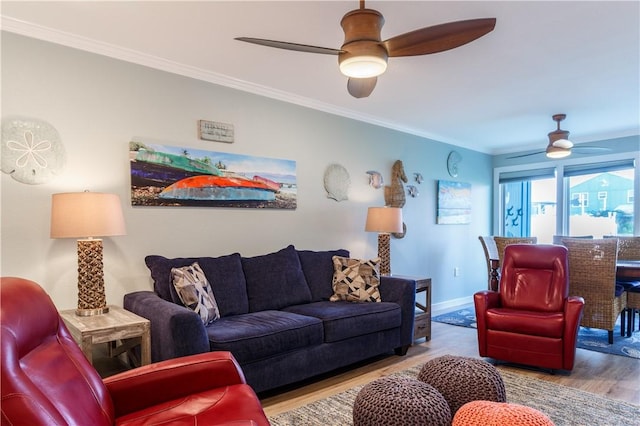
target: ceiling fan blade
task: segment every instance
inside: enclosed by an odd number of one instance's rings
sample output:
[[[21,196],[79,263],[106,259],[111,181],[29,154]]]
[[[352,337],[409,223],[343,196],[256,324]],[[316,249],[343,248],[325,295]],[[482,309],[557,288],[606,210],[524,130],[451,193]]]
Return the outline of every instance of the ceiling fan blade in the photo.
[[[476,19],[452,22],[424,28],[416,30],[390,38],[382,43],[386,48],[390,57],[412,56],[430,54],[444,51],[461,46],[479,38],[493,30],[496,22],[496,18],[484,18],[482,19]]]
[[[315,46],[295,43],[248,37],[236,37],[235,40],[256,44],[276,48],[309,53],[338,55],[342,50]]]
[[[545,153],[545,151],[538,151],[536,152],[525,154],[508,157],[506,158],[509,159],[522,158],[526,157]]]
[[[584,146],[574,145],[574,146],[571,151],[581,154],[597,154],[611,151],[611,148],[604,147],[588,146]]]
[[[373,91],[376,85],[377,81],[377,77],[373,77],[369,78],[349,78],[347,87],[348,91],[353,97],[357,98],[361,98],[368,97]]]

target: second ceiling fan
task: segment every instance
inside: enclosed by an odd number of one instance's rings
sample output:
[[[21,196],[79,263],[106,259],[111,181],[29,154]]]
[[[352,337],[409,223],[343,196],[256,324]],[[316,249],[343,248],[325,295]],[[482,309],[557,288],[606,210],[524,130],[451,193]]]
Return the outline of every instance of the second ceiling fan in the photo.
[[[237,37],[236,40],[282,49],[311,53],[337,55],[341,72],[349,78],[347,87],[350,94],[358,99],[369,96],[375,88],[378,76],[386,71],[388,57],[416,56],[437,53],[459,47],[485,35],[493,30],[496,22],[496,18],[488,18],[457,21],[419,29],[381,41],[381,30],[385,20],[382,14],[375,10],[365,8],[365,0],[360,0],[360,8],[349,12],[342,17],[341,24],[345,35],[344,42],[340,49],[329,48],[289,42],[247,37]]]
[[[570,132],[560,128],[560,122],[566,119],[566,114],[556,114],[551,117],[557,124],[557,129],[549,133],[548,134],[549,141],[545,150],[536,152],[508,157],[509,159],[526,157],[545,153],[548,158],[555,159],[563,158],[571,155],[573,149],[574,150],[584,154],[591,154],[609,151],[609,148],[592,146],[574,147],[574,144],[568,139]]]

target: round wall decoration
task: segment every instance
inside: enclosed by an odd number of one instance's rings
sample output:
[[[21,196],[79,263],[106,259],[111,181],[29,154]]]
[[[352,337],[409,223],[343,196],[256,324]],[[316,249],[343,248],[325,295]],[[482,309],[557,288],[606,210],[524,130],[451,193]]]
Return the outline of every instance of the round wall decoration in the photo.
[[[348,171],[342,166],[338,164],[333,164],[328,166],[324,175],[324,186],[327,193],[327,197],[337,201],[348,200],[348,190],[350,183],[350,177]]]
[[[66,160],[66,153],[57,131],[52,125],[42,120],[10,118],[2,121],[1,171],[8,174],[14,179],[24,184],[42,184],[49,181],[61,173]]]
[[[447,161],[447,170],[451,177],[458,177],[459,168],[458,167],[458,163],[462,161],[462,156],[456,151],[451,151],[448,156]]]

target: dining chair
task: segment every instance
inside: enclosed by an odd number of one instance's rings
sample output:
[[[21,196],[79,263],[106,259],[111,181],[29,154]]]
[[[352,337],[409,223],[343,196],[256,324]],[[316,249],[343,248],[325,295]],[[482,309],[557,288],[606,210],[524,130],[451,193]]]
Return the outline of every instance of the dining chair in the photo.
[[[640,260],[640,236],[613,236],[604,238],[618,238],[618,260]]]
[[[478,236],[483,249],[485,256],[487,268],[488,284],[488,290],[497,289],[492,287],[497,286],[497,276],[498,275],[494,276],[495,273],[492,267],[492,260],[498,260],[498,250],[493,236]],[[492,283],[495,279],[495,283],[493,286]]]
[[[638,327],[640,330],[640,286],[636,286],[626,291],[627,297],[627,337],[630,337],[633,332],[635,328],[635,314],[638,313],[639,318],[639,322]]]
[[[500,269],[503,263],[504,255],[506,246],[513,244],[537,244],[537,237],[507,237],[495,236],[494,239],[497,248],[499,264]]]
[[[627,336],[630,337],[635,328],[635,317],[636,311],[640,311],[640,280],[634,279],[623,279],[617,278],[617,284],[622,286],[625,290],[627,294],[627,305],[626,309],[627,315]],[[640,236],[606,236],[605,238],[618,238],[618,260],[623,260],[640,261]]]
[[[613,333],[616,321],[620,316],[621,322],[621,335],[624,335],[625,325],[625,316],[621,315],[626,307],[627,295],[623,288],[616,285],[616,267],[618,248],[618,239],[589,239],[567,238],[563,240],[563,245],[567,247],[569,260],[569,290],[571,295],[579,296],[585,299],[584,314],[580,324],[585,327],[603,329],[608,331],[608,343],[613,344]]]
[[[566,238],[571,238],[590,239],[594,239],[593,235],[572,236],[566,235],[554,235],[553,238],[553,244],[556,245],[563,245],[562,240]]]

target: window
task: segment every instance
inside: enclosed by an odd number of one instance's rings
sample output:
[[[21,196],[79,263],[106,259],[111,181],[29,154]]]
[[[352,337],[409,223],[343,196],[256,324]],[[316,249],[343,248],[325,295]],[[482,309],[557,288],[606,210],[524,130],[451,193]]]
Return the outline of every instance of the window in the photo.
[[[513,237],[522,236],[537,235],[540,242],[551,242],[554,234],[556,218],[556,185],[555,170],[551,168],[528,170],[525,174],[520,171],[500,174],[500,194],[502,211],[500,235]]]
[[[589,194],[585,192],[583,193],[572,193],[571,198],[571,208],[582,209],[588,207],[589,201]]]
[[[634,192],[634,171],[633,162],[604,162],[602,163],[565,167],[564,175],[572,201],[577,198],[586,196],[586,201],[578,207],[572,202],[567,220],[567,225],[570,235],[593,235],[598,238],[607,235],[633,235],[633,204],[629,202],[628,194]],[[594,199],[590,204],[589,198]]]
[[[638,189],[634,186],[635,167],[633,159],[608,161],[598,158],[599,163],[567,164],[558,161],[556,167],[525,170],[520,166],[496,170],[496,177],[499,188],[497,198],[499,215],[496,219],[497,234],[507,236],[536,236],[541,243],[551,243],[554,235],[592,235],[597,238],[607,235],[634,235],[634,194]]]

